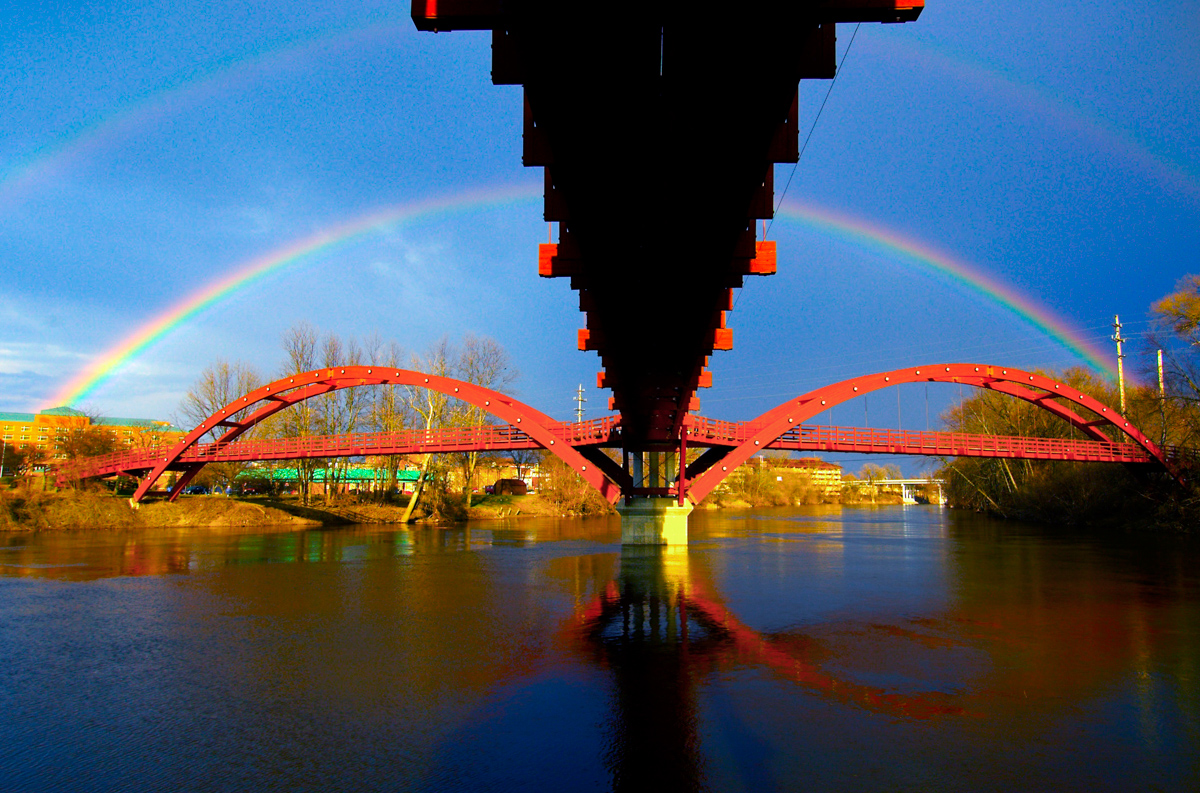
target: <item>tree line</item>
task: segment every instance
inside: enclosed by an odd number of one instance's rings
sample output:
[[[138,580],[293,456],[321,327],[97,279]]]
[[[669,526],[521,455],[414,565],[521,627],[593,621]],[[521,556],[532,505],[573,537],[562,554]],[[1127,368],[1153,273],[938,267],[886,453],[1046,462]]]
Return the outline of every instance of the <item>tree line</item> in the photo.
[[[272,378],[266,378],[252,365],[242,361],[218,360],[206,367],[181,401],[177,423],[194,427],[230,402],[276,378],[291,376],[316,369],[362,365],[410,369],[428,374],[450,377],[507,394],[518,375],[504,349],[492,339],[467,333],[457,344],[445,337],[421,353],[408,353],[394,341],[385,341],[376,333],[361,339],[322,332],[306,321],[287,329],[282,338],[282,361]],[[433,430],[450,427],[482,427],[490,418],[481,409],[437,391],[407,386],[385,384],[338,389],[292,406],[258,423],[243,438],[299,438],[369,432],[388,433],[408,429]],[[485,452],[422,455],[419,464],[419,478],[405,518],[410,518],[419,497],[425,496],[427,512],[443,515],[469,508],[472,485]],[[303,504],[309,504],[316,471],[325,471],[324,500],[333,504],[352,464],[349,458],[304,458],[286,463],[297,472],[297,488]],[[208,465],[202,474],[220,486],[229,486],[250,467],[247,463],[229,462]],[[381,498],[396,492],[402,456],[384,456],[382,476],[376,489]],[[465,499],[450,494],[449,480],[452,469],[460,475]],[[214,441],[225,429],[215,427],[203,440]],[[245,417],[249,407],[233,416],[236,421]]]
[[[1180,462],[1188,484],[1182,487],[1168,475],[1120,465],[989,458],[945,458],[938,475],[947,481],[947,496],[951,505],[1024,520],[1068,525],[1125,527],[1138,526],[1190,529],[1200,523],[1200,471],[1185,458]],[[1178,284],[1175,291],[1151,305],[1152,326],[1138,345],[1134,370],[1138,381],[1126,386],[1126,418],[1159,446],[1200,447],[1200,276],[1189,275]],[[1083,439],[1088,436],[1074,426],[1029,403],[994,392],[981,390],[947,410],[941,417],[947,429],[958,432]],[[1083,367],[1060,372],[1041,372],[1113,407],[1121,402],[1117,384]],[[1158,351],[1162,351],[1162,387],[1160,391]]]

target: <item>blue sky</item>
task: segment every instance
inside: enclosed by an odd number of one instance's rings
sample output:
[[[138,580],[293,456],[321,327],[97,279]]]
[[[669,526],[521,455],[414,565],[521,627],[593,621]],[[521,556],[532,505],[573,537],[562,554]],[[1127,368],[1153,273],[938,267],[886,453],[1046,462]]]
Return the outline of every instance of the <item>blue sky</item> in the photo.
[[[541,170],[520,167],[521,89],[491,86],[487,33],[417,34],[404,3],[176,2],[42,3],[5,8],[0,30],[0,263],[0,410],[35,410],[78,370],[190,293],[244,263],[313,233],[384,207],[469,190],[540,183]],[[861,26],[787,197],[879,224],[970,263],[1040,304],[1092,339],[1106,339],[1119,312],[1130,336],[1145,328],[1148,306],[1186,273],[1200,271],[1200,4],[1167,2],[1120,8],[1096,2],[970,4],[931,0],[918,23]],[[520,396],[557,417],[569,417],[575,384],[584,383],[595,416],[608,395],[594,390],[597,356],[574,350],[579,306],[565,281],[536,278],[536,246],[548,233],[536,201],[476,209],[391,228],[259,282],[175,331],[95,393],[91,406],[110,415],[170,417],[197,371],[217,357],[250,361],[266,374],[278,369],[280,333],[302,318],[341,335],[378,332],[417,352],[444,334],[486,333],[507,347],[520,371]],[[778,275],[749,281],[729,319],[736,347],[714,357],[715,389],[700,392],[705,415],[745,420],[800,391],[844,377],[912,364],[955,360],[1060,368],[1080,362],[1069,350],[997,306],[899,259],[780,220],[770,230],[781,252]],[[925,426],[924,388],[901,391],[901,417],[908,428]],[[801,87],[801,128],[809,126],[829,83],[807,80]],[[894,394],[867,406],[873,426],[896,426]],[[935,387],[930,394],[932,418],[957,392]],[[856,406],[834,421],[861,424],[863,411]],[[844,52],[854,26],[839,26],[839,54]],[[780,190],[792,166],[779,166],[775,182]]]

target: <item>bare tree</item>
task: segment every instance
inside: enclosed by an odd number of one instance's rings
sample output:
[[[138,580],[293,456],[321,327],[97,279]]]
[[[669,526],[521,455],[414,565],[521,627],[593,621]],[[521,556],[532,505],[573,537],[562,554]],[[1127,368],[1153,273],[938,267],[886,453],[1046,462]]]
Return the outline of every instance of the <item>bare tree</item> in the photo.
[[[372,431],[380,433],[393,433],[408,427],[410,413],[397,386],[388,384],[371,387],[369,398],[367,422]],[[385,344],[376,332],[364,339],[363,352],[364,359],[394,370],[399,368],[404,357],[403,351],[397,343],[392,341]],[[384,458],[383,482],[376,482],[385,494],[391,493],[397,486],[398,471],[402,455],[389,455]]]
[[[516,471],[517,479],[524,480],[524,473],[525,469],[534,467],[539,463],[542,458],[542,451],[539,449],[524,449],[510,451],[510,458]]]
[[[363,422],[367,399],[363,391],[355,387],[335,390],[318,398],[316,408],[316,419],[322,435],[343,435],[360,431]],[[326,336],[322,346],[323,366],[328,368],[360,365],[362,361],[361,349],[353,336],[344,340],[332,333]],[[325,503],[332,504],[349,468],[349,458],[332,458],[326,462],[325,475]]]
[[[1175,291],[1152,304],[1151,311],[1154,323],[1146,338],[1147,352],[1153,355],[1158,350],[1162,350],[1165,360],[1165,393],[1157,400],[1160,443],[1193,446],[1200,437],[1200,275],[1187,275],[1177,284]],[[1148,382],[1157,381],[1157,359],[1144,366]],[[1148,429],[1143,422],[1142,429]]]
[[[857,479],[873,484],[876,482],[891,479],[897,479],[901,478],[901,472],[899,466],[890,463],[884,465],[880,465],[872,463],[865,463],[859,471],[857,475]]]
[[[503,392],[515,379],[517,373],[510,368],[508,355],[496,341],[490,338],[466,334],[457,363],[457,376],[466,382]],[[471,507],[472,485],[480,456],[478,450],[453,454],[462,475],[466,509]],[[480,428],[484,425],[487,415],[483,409],[457,399],[455,406],[456,422],[461,426]]]
[[[64,455],[69,462],[108,454],[119,450],[121,445],[116,433],[104,425],[104,418],[98,412],[92,411],[84,412],[80,411],[75,414],[81,421],[59,436],[56,442],[56,452]],[[68,479],[72,487],[78,489],[81,483],[78,477],[72,476]],[[72,470],[68,465],[67,470]]]
[[[255,369],[249,364],[239,361],[231,363],[223,359],[218,359],[204,369],[185,395],[179,407],[176,423],[189,427],[198,425],[227,405],[261,385],[261,379]],[[207,465],[214,478],[228,487],[247,466],[244,462],[224,462]],[[227,430],[217,424],[204,436],[209,442],[214,441]],[[249,408],[232,413],[230,418],[238,421],[248,413]]]
[[[405,388],[405,400],[408,406],[421,420],[427,433],[446,425],[449,403],[447,395],[434,390],[410,386]],[[424,357],[413,356],[411,367],[417,371],[439,376],[448,376],[452,368],[455,353],[447,338],[443,337],[439,342],[432,346]],[[403,523],[408,523],[424,488],[433,458],[433,454],[424,454],[422,460],[419,475],[402,519]]]
[[[285,332],[281,342],[287,359],[281,373],[285,376],[299,374],[311,370],[316,367],[318,339],[316,330],[307,321],[302,321]],[[275,428],[283,437],[303,438],[315,435],[317,425],[314,407],[308,399],[280,413]],[[321,461],[313,458],[303,458],[296,460],[297,482],[304,505],[308,505],[311,485],[315,470],[321,466]]]

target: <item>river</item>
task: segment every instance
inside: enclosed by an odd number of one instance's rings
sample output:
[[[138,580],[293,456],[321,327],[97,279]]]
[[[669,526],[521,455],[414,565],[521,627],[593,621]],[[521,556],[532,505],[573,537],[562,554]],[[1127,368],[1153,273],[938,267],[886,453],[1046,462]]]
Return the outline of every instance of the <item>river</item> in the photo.
[[[1092,538],[929,507],[831,507],[693,514],[687,550],[621,548],[616,520],[526,519],[441,529],[368,526],[328,530],[227,533],[199,530],[59,532],[0,536],[0,790],[482,790],[1200,790],[1200,548],[1194,539],[1133,534]]]

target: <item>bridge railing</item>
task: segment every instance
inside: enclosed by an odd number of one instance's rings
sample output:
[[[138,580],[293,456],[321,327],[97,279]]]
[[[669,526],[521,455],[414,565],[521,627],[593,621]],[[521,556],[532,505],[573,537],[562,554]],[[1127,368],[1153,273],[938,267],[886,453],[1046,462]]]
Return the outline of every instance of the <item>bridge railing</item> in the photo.
[[[1137,444],[1071,439],[854,428],[803,424],[784,434],[767,448],[803,451],[848,451],[939,456],[995,456],[1123,462],[1151,462],[1148,453]],[[539,446],[518,425],[485,425],[476,427],[288,438],[244,438],[228,443],[199,444],[179,458],[178,465],[217,462],[465,451],[510,450]],[[116,452],[57,465],[61,477],[80,479],[123,472],[144,473],[170,452],[167,446]],[[753,436],[756,429],[752,424],[695,417],[687,429],[689,438],[702,444],[735,445]],[[571,445],[601,444],[610,440],[619,426],[619,417],[608,417],[579,423],[560,422],[547,427],[555,437]],[[1200,469],[1200,450],[1173,446],[1163,449],[1168,462],[1192,470]]]
[[[715,420],[695,415],[687,428],[687,434],[690,439],[703,442],[707,441],[719,444],[739,444],[749,439],[754,434],[754,427],[750,423]]]
[[[137,471],[152,468],[156,460],[168,453],[169,447],[163,446],[154,446],[145,448],[117,451],[98,456],[62,462],[50,467],[69,478],[87,478],[95,475],[116,473],[124,471]]]
[[[904,454],[927,454],[933,456],[972,456],[987,455],[1055,459],[1107,460],[1131,462],[1150,462],[1151,458],[1145,449],[1134,443],[1105,442],[1089,440],[1016,436],[1001,436],[935,431],[915,431],[851,428],[816,425],[802,425],[786,433],[768,448],[811,450],[853,450],[891,451]]]
[[[486,425],[482,427],[446,428],[376,433],[365,433],[287,438],[242,439],[226,443],[199,444],[181,456],[180,463],[210,462],[238,459],[288,459],[308,457],[331,457],[418,453],[424,451],[481,451],[537,447],[536,443],[520,428],[507,425]]]
[[[242,438],[231,442],[198,444],[185,452],[178,461],[180,465],[238,460],[294,459],[299,458],[421,453],[428,450],[438,452],[504,450],[539,447],[523,429],[515,425],[483,425],[478,427],[456,427],[427,430],[403,430],[392,432],[313,436],[294,438]],[[85,478],[122,472],[138,472],[150,469],[171,450],[166,446],[134,450],[126,450],[64,463],[56,467],[65,478]],[[559,422],[547,427],[555,437],[572,446],[606,442],[619,424],[619,417],[605,417],[584,422]]]

